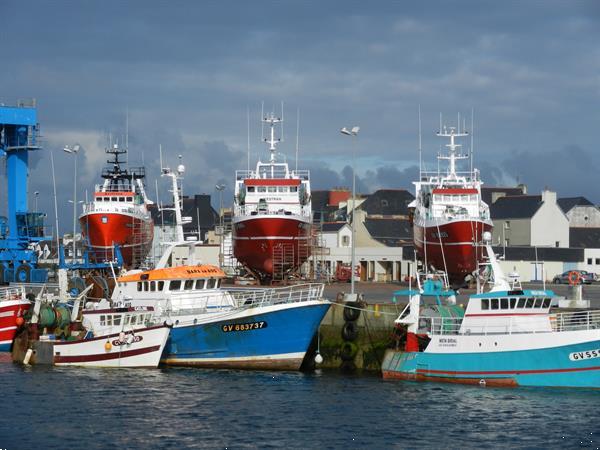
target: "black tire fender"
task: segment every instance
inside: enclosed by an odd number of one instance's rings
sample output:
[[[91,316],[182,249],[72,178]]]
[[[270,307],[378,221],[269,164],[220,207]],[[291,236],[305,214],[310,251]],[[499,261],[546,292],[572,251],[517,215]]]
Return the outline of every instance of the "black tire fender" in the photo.
[[[340,358],[344,361],[353,361],[354,357],[355,357],[358,350],[358,348],[355,343],[349,342],[344,342],[340,348]]]
[[[355,341],[358,336],[359,332],[358,326],[356,322],[354,321],[350,321],[352,322],[347,322],[343,324],[341,335],[342,333],[342,338],[346,341]]]
[[[349,322],[356,321],[360,316],[361,311],[358,309],[361,305],[357,302],[348,302],[344,308],[343,315],[345,321]]]

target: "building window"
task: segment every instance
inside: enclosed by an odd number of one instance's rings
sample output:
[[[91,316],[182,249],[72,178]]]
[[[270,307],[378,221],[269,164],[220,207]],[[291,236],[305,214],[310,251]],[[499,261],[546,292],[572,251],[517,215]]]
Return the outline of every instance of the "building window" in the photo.
[[[560,241],[556,241],[555,243],[555,247],[557,247],[557,249],[560,245]]]
[[[346,247],[350,245],[350,237],[348,236],[342,236],[342,246]]]
[[[592,265],[592,263],[593,259],[591,258],[587,258],[587,263],[588,265]]]
[[[505,226],[504,224],[505,229],[508,229],[506,230],[510,229],[510,221],[505,221]]]
[[[595,260],[595,264],[598,265],[600,265],[600,258],[596,258]]]

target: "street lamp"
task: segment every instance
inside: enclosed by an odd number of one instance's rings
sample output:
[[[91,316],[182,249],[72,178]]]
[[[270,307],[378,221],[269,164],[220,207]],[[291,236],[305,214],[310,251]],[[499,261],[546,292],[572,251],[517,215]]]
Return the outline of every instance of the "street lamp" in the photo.
[[[223,217],[222,196],[222,192],[227,186],[223,184],[218,184],[214,187],[219,193],[219,215],[220,237],[220,248],[219,261],[221,267],[223,264]]]
[[[77,189],[77,162],[78,158],[77,156],[80,149],[80,144],[76,144],[72,147],[66,145],[62,150],[74,156],[74,198],[72,202],[73,204],[73,262],[75,262],[76,252],[75,244],[76,226],[76,221]]]
[[[355,257],[355,217],[354,213],[355,205],[355,144],[352,147],[352,211],[353,215],[351,225],[351,292],[352,300],[354,300],[355,289],[354,285]],[[340,131],[342,134],[356,138],[360,129],[360,126],[355,126],[350,129],[343,127]]]

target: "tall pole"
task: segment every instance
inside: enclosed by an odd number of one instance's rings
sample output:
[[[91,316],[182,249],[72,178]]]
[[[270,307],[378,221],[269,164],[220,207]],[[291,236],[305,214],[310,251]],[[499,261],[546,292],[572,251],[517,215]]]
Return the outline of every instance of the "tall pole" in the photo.
[[[227,187],[223,184],[217,184],[215,187],[219,193],[219,224],[220,230],[219,237],[220,235],[219,242],[220,251],[219,254],[219,265],[222,266],[223,264],[223,236],[224,232],[223,227],[224,227],[223,222],[223,218],[222,195],[222,191]]]
[[[74,188],[73,211],[73,258],[72,262],[75,263],[76,261],[76,219],[77,197],[77,167],[78,153],[74,152]]]
[[[354,142],[352,145],[352,220],[350,224],[351,226],[351,296],[354,297],[355,291],[355,282],[354,278],[355,264],[355,214],[355,197],[356,193],[355,184],[356,177],[355,176],[355,148],[358,143]],[[354,126],[350,131],[345,127],[340,130],[342,134],[352,137],[354,141],[356,140],[360,127]]]

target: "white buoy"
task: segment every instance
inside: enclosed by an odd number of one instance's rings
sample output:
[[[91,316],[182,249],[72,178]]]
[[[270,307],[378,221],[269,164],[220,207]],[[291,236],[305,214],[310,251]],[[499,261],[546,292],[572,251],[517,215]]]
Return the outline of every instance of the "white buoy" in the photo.
[[[323,362],[323,358],[321,354],[319,353],[317,353],[315,357],[315,363],[317,364],[321,364]]]
[[[33,351],[30,347],[27,351],[23,361],[24,366],[25,365],[29,365],[29,362],[32,355]]]

